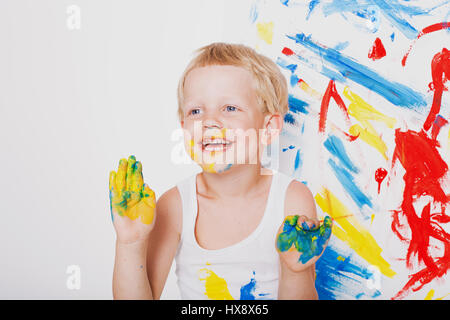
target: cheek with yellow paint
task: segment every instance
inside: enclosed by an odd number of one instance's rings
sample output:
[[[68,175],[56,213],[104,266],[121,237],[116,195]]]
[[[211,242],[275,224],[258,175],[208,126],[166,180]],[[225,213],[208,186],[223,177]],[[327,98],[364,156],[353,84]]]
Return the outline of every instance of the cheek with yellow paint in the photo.
[[[111,216],[113,219],[113,212],[115,212],[120,216],[126,216],[132,220],[140,218],[140,221],[145,224],[151,224],[154,218],[155,204],[155,193],[143,182],[142,165],[134,156],[130,156],[127,161],[125,158],[120,160],[117,172],[113,171],[110,172],[109,184],[110,202]]]

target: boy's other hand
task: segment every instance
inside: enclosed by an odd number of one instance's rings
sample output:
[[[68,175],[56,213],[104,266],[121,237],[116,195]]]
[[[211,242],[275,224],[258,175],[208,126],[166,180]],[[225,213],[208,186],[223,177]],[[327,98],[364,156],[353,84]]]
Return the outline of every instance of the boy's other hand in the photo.
[[[305,270],[314,264],[319,258],[324,251],[331,235],[332,225],[332,219],[327,215],[321,225],[317,219],[310,219],[305,216],[291,215],[286,217],[283,223],[278,230],[276,241],[276,247],[281,259],[292,271],[297,272]]]
[[[142,165],[134,156],[130,156],[127,161],[125,158],[120,160],[117,172],[111,170],[109,180],[109,189],[111,216],[117,235],[117,241],[124,243],[132,243],[140,241],[146,241],[150,232],[153,228],[155,221],[155,193],[143,182]]]

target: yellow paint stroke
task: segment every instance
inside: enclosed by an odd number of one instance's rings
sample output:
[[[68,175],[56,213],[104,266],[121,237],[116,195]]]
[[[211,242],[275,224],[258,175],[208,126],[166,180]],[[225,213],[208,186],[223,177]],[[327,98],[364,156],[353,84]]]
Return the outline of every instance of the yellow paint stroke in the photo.
[[[189,154],[192,159],[198,164],[200,165],[205,172],[212,173],[216,173],[216,171],[214,168],[214,163],[206,164],[200,162],[198,154],[194,151],[194,141],[195,140],[191,139],[189,145]]]
[[[425,298],[423,299],[426,300],[433,300],[433,298],[435,294],[435,290],[433,289],[431,289],[427,294]],[[448,294],[447,294],[439,298],[435,298],[434,300],[442,300],[449,295],[450,295],[450,293]]]
[[[228,286],[225,280],[219,276],[209,269],[204,268],[199,270],[207,275],[203,278],[200,278],[200,280],[205,281],[205,294],[209,299],[216,300],[234,300],[229,291]]]
[[[300,79],[298,84],[300,88],[301,89],[311,96],[319,100],[323,99],[322,98],[322,94],[314,89],[310,86],[302,79]]]
[[[432,300],[433,297],[435,292],[432,288],[427,294],[425,298],[423,299],[426,300]]]
[[[345,258],[341,256],[339,256],[338,255],[337,260],[341,261],[345,261]]]
[[[387,147],[385,143],[381,138],[381,137],[371,124],[369,120],[381,121],[385,123],[388,128],[393,128],[396,122],[396,118],[389,117],[377,110],[352,91],[347,86],[344,89],[343,95],[349,99],[350,103],[348,106],[348,113],[360,122],[362,126],[355,124],[349,129],[349,133],[355,136],[359,134],[359,138],[380,152],[385,159],[388,159],[386,152],[387,152]]]
[[[450,129],[449,127],[448,141],[448,149],[450,149]]]
[[[332,232],[338,238],[349,245],[354,251],[369,263],[378,267],[383,274],[388,277],[393,277],[396,273],[391,268],[389,264],[381,255],[382,250],[373,237],[364,226],[362,226],[344,204],[326,188],[323,188],[322,194],[316,194],[315,199],[320,208],[331,216],[334,220]]]
[[[273,22],[270,22],[266,23],[258,23],[256,24],[258,35],[259,37],[267,43],[270,44],[272,44],[273,32],[273,26],[274,26]]]

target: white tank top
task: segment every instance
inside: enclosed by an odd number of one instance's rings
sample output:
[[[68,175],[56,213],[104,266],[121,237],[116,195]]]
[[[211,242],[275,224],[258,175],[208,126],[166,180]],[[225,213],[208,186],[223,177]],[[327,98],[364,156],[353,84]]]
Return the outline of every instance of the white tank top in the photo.
[[[177,281],[182,299],[246,300],[277,299],[278,295],[279,263],[279,257],[275,247],[275,242],[277,230],[284,220],[284,206],[286,189],[293,178],[282,173],[274,171],[264,214],[257,228],[245,239],[231,246],[215,250],[204,249],[198,244],[194,232],[198,209],[196,181],[197,173],[182,181],[177,185],[182,201],[183,218],[181,239],[175,256]]]

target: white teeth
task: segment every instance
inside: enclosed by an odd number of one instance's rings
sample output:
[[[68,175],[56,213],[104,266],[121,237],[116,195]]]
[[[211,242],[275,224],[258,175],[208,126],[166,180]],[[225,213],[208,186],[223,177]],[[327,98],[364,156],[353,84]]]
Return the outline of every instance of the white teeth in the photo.
[[[208,144],[213,145],[221,145],[225,144],[227,145],[231,143],[231,142],[228,141],[223,139],[211,139],[207,138],[201,141],[204,146]]]

